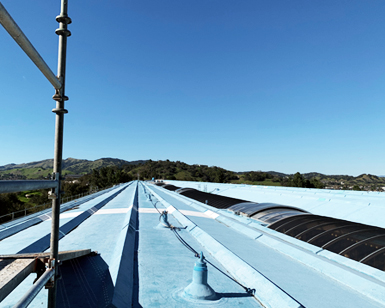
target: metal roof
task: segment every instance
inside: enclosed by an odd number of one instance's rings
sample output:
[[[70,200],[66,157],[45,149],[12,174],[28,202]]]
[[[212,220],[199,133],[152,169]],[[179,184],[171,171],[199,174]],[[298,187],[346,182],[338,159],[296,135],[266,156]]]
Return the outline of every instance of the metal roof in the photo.
[[[368,256],[368,263],[364,264],[264,226],[268,220],[280,215],[282,224],[297,221],[289,230],[298,236],[306,222],[312,230],[322,226],[326,230],[312,237],[312,241],[322,243],[324,237],[330,239],[336,231],[342,237],[349,230],[353,233],[354,227],[348,228],[339,222],[321,220],[327,218],[282,207],[270,207],[265,209],[255,218],[236,215],[231,211],[215,207],[158,186],[136,181],[113,189],[92,199],[82,201],[73,209],[62,212],[60,223],[61,229],[60,250],[89,249],[98,253],[62,263],[61,269],[62,278],[59,282],[58,307],[199,307],[203,305],[231,307],[239,306],[250,307],[385,307],[385,272],[367,265],[383,260],[384,249]],[[26,224],[28,218],[0,228],[0,232],[19,226],[14,232],[0,241],[0,254],[11,254],[27,248],[37,251],[44,250],[45,235],[49,233],[50,227],[49,216],[44,213],[33,218],[46,217],[36,224]],[[198,262],[194,253],[202,251],[208,263],[208,282],[219,298],[208,302],[188,299],[183,296],[183,290],[192,282],[194,263]],[[34,276],[30,275],[23,283],[1,302],[0,307],[11,307],[31,286]],[[46,303],[46,292],[43,288],[30,307],[40,307]],[[360,244],[344,252],[357,257]],[[162,225],[162,211],[167,211],[169,227]],[[382,243],[383,238],[379,236],[362,243]],[[217,183],[218,193],[223,193],[228,187]],[[289,211],[297,212],[296,216],[285,216]],[[256,289],[254,294],[247,293],[245,289]],[[168,183],[182,188],[180,182]],[[193,187],[194,183],[188,182],[186,186]],[[298,220],[307,217],[300,225]],[[321,222],[311,226],[312,221]],[[274,201],[270,203],[286,204]]]

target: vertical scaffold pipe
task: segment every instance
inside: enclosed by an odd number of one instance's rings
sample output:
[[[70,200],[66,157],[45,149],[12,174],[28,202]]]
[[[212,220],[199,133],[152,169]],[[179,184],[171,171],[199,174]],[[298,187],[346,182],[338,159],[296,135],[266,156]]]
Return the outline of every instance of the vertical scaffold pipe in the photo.
[[[61,0],[61,14],[55,18],[59,24],[59,28],[54,32],[59,35],[58,56],[58,78],[61,83],[61,89],[57,90],[53,98],[56,102],[56,108],[51,111],[56,113],[55,136],[54,168],[53,172],[58,176],[59,185],[57,189],[54,191],[52,203],[52,223],[51,232],[50,251],[51,267],[58,267],[59,238],[59,223],[60,207],[61,193],[60,189],[62,169],[63,136],[64,120],[64,114],[69,113],[64,107],[64,102],[69,99],[65,95],[65,84],[66,62],[67,37],[71,35],[70,31],[67,29],[67,25],[71,23],[71,19],[67,15],[68,0]],[[49,290],[48,297],[48,308],[56,308],[57,280],[57,275],[58,271],[55,271],[55,277],[52,286]]]

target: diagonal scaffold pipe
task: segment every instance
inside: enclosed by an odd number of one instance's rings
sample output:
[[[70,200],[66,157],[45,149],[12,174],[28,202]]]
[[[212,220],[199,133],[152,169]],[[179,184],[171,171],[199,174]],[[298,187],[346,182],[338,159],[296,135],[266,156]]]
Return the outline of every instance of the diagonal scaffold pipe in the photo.
[[[58,79],[28,39],[13,19],[4,7],[0,1],[0,23],[11,36],[23,50],[39,69],[53,86],[55,89],[59,90],[62,86],[61,82]]]

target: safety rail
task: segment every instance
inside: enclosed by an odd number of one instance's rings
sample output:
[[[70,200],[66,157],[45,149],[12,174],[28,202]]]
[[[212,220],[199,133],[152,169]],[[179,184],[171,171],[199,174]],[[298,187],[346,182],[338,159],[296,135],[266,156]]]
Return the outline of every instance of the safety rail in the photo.
[[[10,213],[0,216],[0,224],[1,224],[12,221],[18,218],[28,216],[27,213],[30,215],[48,208],[51,207],[51,203],[46,203],[39,205]]]
[[[52,188],[59,192],[59,181],[53,180],[27,180],[9,181],[5,181],[1,180],[0,183],[0,193],[9,193],[25,191],[34,190],[44,189],[48,189]],[[28,210],[36,209],[36,207],[25,209],[11,213],[0,216],[0,223],[15,219],[15,214],[24,212],[24,216],[26,216]],[[8,216],[11,218],[7,220],[3,218]]]
[[[51,207],[51,203],[43,203],[45,204],[41,204],[10,213],[0,216],[0,224],[11,221],[18,218],[27,216]],[[95,190],[70,196],[62,198],[61,201],[61,205],[66,203],[67,202],[87,196],[98,192],[98,190]]]
[[[69,112],[64,108],[65,102],[68,98],[65,93],[66,56],[67,42],[67,38],[71,33],[66,26],[72,22],[67,14],[68,0],[61,0],[61,4],[60,15],[55,18],[60,27],[54,31],[59,36],[58,53],[58,72],[56,77],[54,74],[11,16],[0,1],[0,23],[54,87],[55,93],[52,98],[56,101],[56,108],[52,109],[55,114],[55,139],[53,173],[55,179],[44,181],[1,181],[0,186],[0,193],[14,192],[30,190],[47,189],[51,188],[51,193],[49,197],[52,201],[52,219],[49,262],[46,264],[49,271],[53,275],[48,286],[48,308],[56,308],[57,280],[57,271],[59,251],[59,221],[61,198],[61,184],[62,164],[63,142],[64,114]],[[26,307],[29,303],[25,301],[22,307]],[[33,285],[32,294],[37,286]],[[12,285],[14,288],[18,285]]]
[[[22,217],[26,217],[27,216],[43,210],[48,208],[52,205],[49,203],[45,203],[43,204],[38,205],[28,208],[27,208],[17,211],[0,216],[0,224],[1,224],[12,221],[15,219]],[[65,204],[66,203],[77,199],[109,189],[115,186],[116,185],[111,185],[113,186],[109,186],[99,189],[95,189],[91,191],[86,192],[61,198],[61,205]],[[10,217],[7,220],[6,217]]]

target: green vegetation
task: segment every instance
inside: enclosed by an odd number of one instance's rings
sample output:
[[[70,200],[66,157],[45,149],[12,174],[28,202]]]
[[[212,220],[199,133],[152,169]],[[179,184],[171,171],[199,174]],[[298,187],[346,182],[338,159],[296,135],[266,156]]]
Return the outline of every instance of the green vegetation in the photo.
[[[320,181],[316,178],[307,179],[302,175],[298,172],[292,176],[287,177],[281,180],[282,187],[283,186],[295,187],[312,188],[324,188],[325,184]]]
[[[164,161],[151,161],[153,160],[129,162],[123,160],[108,158],[104,158],[94,161],[81,160],[70,158],[63,161],[63,174],[65,178],[62,182],[63,198],[69,197],[94,191],[139,178],[145,180],[157,179],[227,183],[272,186],[281,186],[315,188],[349,189],[358,190],[377,190],[382,191],[382,187],[385,187],[385,179],[369,174],[363,174],[357,177],[342,175],[325,175],[318,173],[310,173],[289,175],[272,171],[266,172],[258,171],[238,172],[238,173],[214,166],[210,167],[206,165],[189,165],[179,161],[173,162],[168,160]],[[38,205],[49,203],[47,189],[42,191],[28,191],[15,194],[0,194],[0,215],[31,208],[33,213],[35,206],[37,211],[42,209]],[[52,159],[25,164],[0,166],[0,179],[38,179],[49,178],[52,172]]]
[[[16,212],[14,215],[15,218],[26,214],[30,214],[35,212],[40,211],[44,208],[43,205],[48,205],[51,203],[48,199],[48,190],[44,190],[36,192],[29,192],[31,191],[16,193],[10,193],[0,194],[0,216],[7,215],[7,214]],[[8,220],[12,217],[8,216],[0,218],[0,223]]]
[[[263,181],[238,181],[233,183],[238,184],[244,184],[253,185],[270,186],[281,186],[281,184],[280,182],[276,182],[270,179],[267,179]]]
[[[51,177],[53,165],[53,159],[23,164],[11,164],[4,166],[0,166],[0,180],[8,180],[31,179],[46,179]],[[93,161],[83,160],[71,158],[63,160],[63,165],[62,175],[83,175],[91,173],[93,169],[98,169],[104,167],[111,167],[115,166],[120,167],[129,164],[136,164],[144,161],[138,161],[130,162],[123,160],[111,158],[103,158]]]
[[[40,191],[25,191],[17,194],[18,199],[22,202],[27,203],[25,202],[29,202],[34,199],[31,199],[36,196],[39,197],[43,195],[44,194]],[[31,203],[33,203],[32,201]]]
[[[131,179],[136,179],[138,174],[141,180],[148,180],[155,178],[172,180],[195,181],[211,182],[224,183],[228,183],[233,180],[238,180],[239,178],[235,173],[215,166],[210,168],[206,165],[189,165],[180,161],[172,162],[168,160],[164,161],[154,161],[150,160],[143,163],[135,165],[128,165],[123,167],[122,171],[128,174]]]

